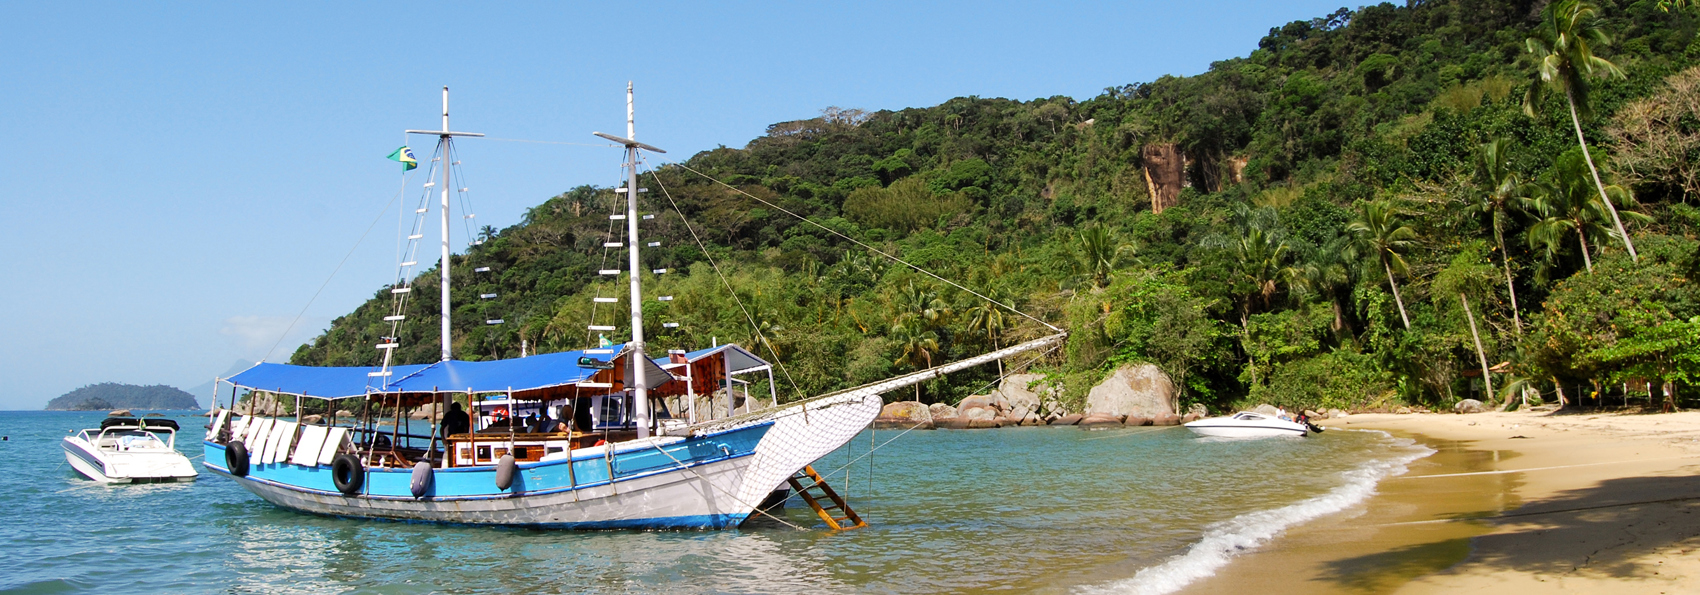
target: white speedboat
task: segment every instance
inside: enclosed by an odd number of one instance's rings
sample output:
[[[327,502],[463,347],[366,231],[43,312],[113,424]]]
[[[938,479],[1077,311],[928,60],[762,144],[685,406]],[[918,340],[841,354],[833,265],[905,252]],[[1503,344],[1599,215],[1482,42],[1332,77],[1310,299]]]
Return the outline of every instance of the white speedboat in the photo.
[[[104,420],[99,428],[86,429],[61,441],[67,460],[77,472],[91,479],[107,483],[142,483],[192,481],[199,475],[187,458],[175,450],[175,436],[179,426],[174,420],[162,419],[112,417]]]
[[[1203,419],[1184,424],[1189,430],[1201,436],[1243,438],[1254,438],[1280,436],[1305,436],[1310,430],[1309,425],[1254,412],[1244,411],[1228,416]]]

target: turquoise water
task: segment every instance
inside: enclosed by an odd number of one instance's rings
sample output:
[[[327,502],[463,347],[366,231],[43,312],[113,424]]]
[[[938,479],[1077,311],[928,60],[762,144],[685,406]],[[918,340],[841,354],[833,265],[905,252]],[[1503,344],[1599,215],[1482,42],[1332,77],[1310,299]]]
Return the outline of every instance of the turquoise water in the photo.
[[[1182,428],[1134,428],[1087,432],[1073,427],[910,432],[866,457],[870,445],[897,437],[898,431],[865,432],[851,446],[816,464],[871,526],[840,533],[825,531],[811,511],[797,502],[778,515],[810,531],[797,531],[769,520],[728,531],[575,533],[443,526],[315,517],[277,509],[223,478],[205,472],[196,483],[106,486],[82,479],[65,463],[58,441],[70,431],[98,424],[101,414],[58,412],[0,412],[0,458],[12,467],[0,476],[7,503],[0,517],[0,593],[145,592],[222,593],[467,593],[540,592],[829,593],[1048,592],[1163,593],[1205,575],[1289,526],[1348,506],[1368,495],[1376,482],[1427,450],[1379,433],[1335,431],[1307,438],[1230,441],[1196,438]],[[204,417],[180,417],[179,451],[198,457]]]

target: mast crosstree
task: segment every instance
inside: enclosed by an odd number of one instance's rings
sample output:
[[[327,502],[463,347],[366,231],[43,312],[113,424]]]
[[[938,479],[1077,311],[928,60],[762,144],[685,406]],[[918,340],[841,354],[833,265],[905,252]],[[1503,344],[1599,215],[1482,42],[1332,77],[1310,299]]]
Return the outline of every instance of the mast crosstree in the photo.
[[[643,190],[638,187],[638,153],[640,149],[660,153],[666,151],[636,141],[632,83],[628,82],[627,93],[627,133],[625,138],[599,132],[592,132],[596,136],[624,145],[627,154],[624,165],[628,172],[627,184],[624,192],[627,196],[627,232],[630,284],[630,304],[632,333],[630,362],[641,362],[630,366],[634,401],[634,421],[638,427],[639,438],[648,438],[650,431],[650,409],[648,399],[648,378],[643,363],[647,357],[642,320],[641,266],[638,226],[637,195]]]
[[[484,137],[482,133],[452,131],[449,124],[449,89],[445,85],[442,90],[442,128],[438,130],[405,130],[407,134],[435,135],[439,137],[438,150],[441,174],[441,234],[440,275],[441,279],[440,320],[441,361],[449,361],[452,355],[450,286],[450,229],[449,225],[450,201],[450,167],[452,140],[455,136]]]

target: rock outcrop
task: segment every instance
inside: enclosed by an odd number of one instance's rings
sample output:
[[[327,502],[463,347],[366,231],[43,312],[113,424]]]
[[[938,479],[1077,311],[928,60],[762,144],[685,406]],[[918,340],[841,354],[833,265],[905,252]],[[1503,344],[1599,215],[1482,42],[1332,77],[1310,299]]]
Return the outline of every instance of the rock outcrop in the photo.
[[[1487,410],[1483,403],[1478,400],[1472,399],[1466,399],[1457,403],[1453,408],[1455,413],[1466,414],[1481,413]]]
[[[888,404],[883,407],[878,417],[874,421],[874,427],[878,429],[930,429],[934,427],[934,420],[927,405],[921,403],[917,401],[901,401]]]
[[[1149,364],[1128,364],[1118,368],[1102,382],[1089,391],[1085,412],[1089,416],[1102,413],[1119,416],[1136,415],[1146,418],[1153,418],[1160,415],[1175,414],[1175,390],[1172,381],[1156,366]]]
[[[935,403],[929,406],[930,417],[936,422],[940,420],[953,418],[957,417],[957,409],[953,406],[942,403]]]
[[[1175,143],[1148,143],[1141,148],[1141,158],[1148,188],[1150,192],[1153,214],[1160,214],[1164,209],[1177,205],[1181,191],[1186,181],[1186,163],[1185,156]]]
[[[1118,427],[1122,425],[1123,421],[1123,416],[1107,413],[1092,413],[1087,415],[1078,422],[1077,426],[1083,429],[1089,429],[1113,427]]]

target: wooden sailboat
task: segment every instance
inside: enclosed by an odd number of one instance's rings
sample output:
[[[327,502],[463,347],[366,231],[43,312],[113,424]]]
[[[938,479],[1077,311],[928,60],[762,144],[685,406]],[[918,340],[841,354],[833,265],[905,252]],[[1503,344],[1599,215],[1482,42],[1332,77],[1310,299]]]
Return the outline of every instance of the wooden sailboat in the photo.
[[[205,466],[277,506],[316,514],[452,523],[576,529],[731,528],[757,513],[761,501],[818,459],[847,443],[876,417],[883,403],[880,394],[1058,342],[1061,334],[868,385],[741,414],[728,403],[724,418],[658,421],[654,408],[661,396],[710,394],[724,387],[730,400],[735,375],[766,369],[759,357],[734,345],[652,359],[644,339],[638,172],[640,151],[663,152],[635,140],[631,87],[627,88],[627,135],[596,134],[625,148],[627,177],[624,219],[631,300],[631,341],[625,344],[503,360],[474,362],[454,360],[450,348],[449,254],[450,147],[455,138],[481,135],[450,130],[445,87],[442,130],[407,132],[438,136],[441,180],[441,360],[431,364],[391,365],[395,339],[385,338],[383,364],[375,367],[313,367],[262,363],[227,380],[233,408],[240,390],[295,399],[295,416],[215,414],[205,446]],[[475,408],[468,428],[417,435],[402,430],[399,412],[427,404],[443,407],[460,394]],[[329,400],[331,409],[359,409],[356,419],[313,419],[300,416],[302,401]],[[408,259],[393,291],[402,298],[411,290]],[[525,427],[517,421],[524,408],[549,421]],[[387,429],[370,413],[376,408],[397,413]],[[423,214],[408,240],[422,237]],[[389,319],[398,325],[405,318],[399,308]]]

